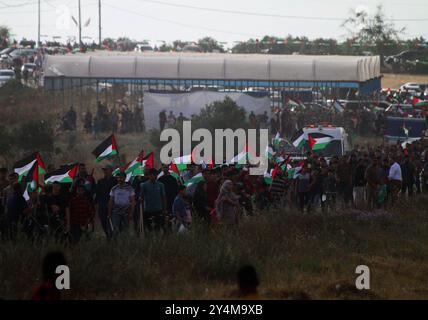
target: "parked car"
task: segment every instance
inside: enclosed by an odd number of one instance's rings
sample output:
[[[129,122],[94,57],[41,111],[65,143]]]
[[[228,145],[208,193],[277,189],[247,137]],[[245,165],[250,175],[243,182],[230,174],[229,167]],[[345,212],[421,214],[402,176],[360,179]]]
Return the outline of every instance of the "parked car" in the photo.
[[[13,70],[9,69],[1,69],[0,72],[0,87],[2,87],[4,85],[9,81],[15,79],[15,73]]]
[[[23,65],[21,69],[21,72],[24,73],[26,71],[28,71],[28,75],[31,76],[32,76],[34,72],[37,68],[37,65],[34,63],[27,63],[23,64]]]
[[[17,57],[29,56],[33,56],[37,55],[37,49],[19,48],[14,50],[9,54],[12,58],[13,59]]]
[[[137,44],[135,48],[135,51],[144,52],[154,52],[154,51],[153,47],[147,44]]]
[[[421,92],[422,90],[421,85],[417,83],[406,83],[401,86],[400,85],[400,90],[405,91],[410,91]]]
[[[9,47],[10,48],[6,48],[0,51],[0,57],[2,61],[6,61],[8,58],[11,52],[12,52],[16,49],[15,48]]]
[[[428,71],[428,50],[424,49],[419,50],[410,50],[404,51],[396,55],[390,56],[385,58],[385,64],[392,66],[392,71],[397,73],[400,72],[408,72],[423,73]]]
[[[187,45],[183,47],[182,52],[186,52],[201,53],[202,51],[202,49],[197,45]]]

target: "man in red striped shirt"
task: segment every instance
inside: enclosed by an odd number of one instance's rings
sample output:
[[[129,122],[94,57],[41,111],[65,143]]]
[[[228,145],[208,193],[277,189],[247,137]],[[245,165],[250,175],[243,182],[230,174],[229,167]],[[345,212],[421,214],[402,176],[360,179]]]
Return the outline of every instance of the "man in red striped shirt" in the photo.
[[[91,201],[86,197],[85,192],[85,188],[83,183],[76,183],[77,184],[75,196],[71,199],[70,203],[70,207],[69,214],[66,218],[67,228],[67,232],[69,233],[71,242],[75,243],[79,242],[82,234],[82,227],[87,226],[89,222],[93,220],[94,216],[94,207]]]

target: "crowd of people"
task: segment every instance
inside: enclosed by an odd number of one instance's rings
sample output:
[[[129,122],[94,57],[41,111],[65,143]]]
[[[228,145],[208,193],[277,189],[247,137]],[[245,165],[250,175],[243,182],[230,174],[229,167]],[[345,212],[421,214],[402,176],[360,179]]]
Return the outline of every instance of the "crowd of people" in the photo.
[[[108,132],[119,133],[123,134],[133,132],[145,132],[144,119],[144,114],[141,108],[137,107],[132,109],[124,103],[116,107],[109,108],[105,105],[99,102],[94,116],[90,110],[87,110],[83,117],[83,128],[86,133],[91,134],[97,139],[101,133]],[[77,130],[77,114],[72,105],[69,110],[63,115],[57,128],[58,133],[66,131],[73,131]]]
[[[90,238],[97,220],[107,239],[113,239],[133,228],[136,235],[157,233],[186,232],[195,222],[209,229],[219,224],[231,226],[238,225],[242,217],[263,214],[270,209],[278,209],[277,214],[298,210],[302,213],[326,213],[352,209],[365,210],[389,209],[404,198],[412,197],[417,193],[428,192],[428,151],[422,141],[417,141],[403,149],[401,145],[357,146],[346,156],[334,156],[328,159],[308,151],[304,160],[294,163],[288,158],[286,166],[279,165],[271,183],[267,183],[263,176],[250,175],[247,166],[224,165],[211,168],[201,165],[190,165],[180,173],[179,179],[172,175],[168,166],[160,168],[146,167],[144,175],[134,177],[130,182],[122,171],[113,176],[114,168],[107,164],[103,169],[104,177],[97,181],[88,172],[84,164],[80,164],[73,185],[56,182],[30,193],[27,202],[23,197],[25,181],[19,181],[17,173],[10,173],[4,168],[0,170],[0,215],[2,239],[15,239],[21,231],[29,240],[51,235],[56,241],[78,242],[82,237]],[[191,177],[201,176],[198,182],[188,183]]]

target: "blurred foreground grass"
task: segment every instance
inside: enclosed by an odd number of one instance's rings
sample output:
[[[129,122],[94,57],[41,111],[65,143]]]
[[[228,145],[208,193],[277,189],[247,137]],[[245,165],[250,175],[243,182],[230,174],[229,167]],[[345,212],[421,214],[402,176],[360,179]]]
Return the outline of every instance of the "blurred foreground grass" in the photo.
[[[172,234],[154,237],[137,238],[132,234],[115,242],[106,242],[101,236],[72,248],[66,248],[50,243],[32,244],[24,240],[17,243],[0,243],[0,297],[6,299],[27,299],[31,297],[31,288],[37,283],[43,256],[50,250],[59,249],[65,252],[71,272],[71,289],[64,294],[65,299],[225,299],[236,298],[235,273],[242,264],[254,264],[261,278],[260,292],[263,297],[270,299],[296,298],[304,293],[313,299],[428,299],[428,217],[426,213],[428,198],[420,195],[414,202],[405,202],[392,213],[345,212],[330,214],[304,214],[275,210],[245,220],[235,229],[218,228],[208,232],[196,224],[189,234],[183,235]],[[371,291],[359,291],[355,289],[355,267],[361,264],[369,266],[371,274]]]

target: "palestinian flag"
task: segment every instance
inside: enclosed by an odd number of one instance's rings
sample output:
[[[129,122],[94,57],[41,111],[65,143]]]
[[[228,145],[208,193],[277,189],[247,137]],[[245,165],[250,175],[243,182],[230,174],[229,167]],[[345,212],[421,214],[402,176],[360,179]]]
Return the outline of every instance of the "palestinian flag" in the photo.
[[[117,168],[117,169],[113,171],[113,175],[116,176],[123,170],[127,177],[127,181],[128,181],[133,177],[139,176],[143,176],[144,174],[144,169],[145,167],[152,168],[154,167],[154,156],[152,152],[145,157],[144,157],[142,152],[140,155],[130,162],[123,168]]]
[[[293,100],[287,97],[286,96],[285,103],[285,104],[293,108],[300,107],[300,106],[304,107],[304,106],[301,102],[296,99],[297,100]]]
[[[72,164],[70,165],[66,165],[57,170],[51,172],[46,174],[44,178],[45,178],[45,184],[47,185],[51,184],[55,182],[64,183],[73,183],[75,177],[78,169],[78,165],[76,164]]]
[[[172,163],[169,166],[169,174],[175,178],[176,180],[180,180],[180,174],[178,169],[174,162],[170,162]],[[161,171],[158,176],[157,179],[161,178],[164,174],[164,173],[165,172]]]
[[[264,181],[267,185],[271,185],[273,181],[273,178],[270,172],[266,171],[264,174]]]
[[[169,167],[169,171],[171,176],[172,176],[178,180],[180,179],[180,176],[179,171],[175,163],[173,162],[172,162]]]
[[[300,130],[293,135],[292,139],[292,143],[294,147],[298,148],[302,148],[305,143],[306,139],[306,135],[301,128]]]
[[[282,158],[282,157],[280,158],[284,160],[279,162],[277,160],[277,163],[279,166],[281,170],[285,172],[286,171],[290,168],[292,167],[289,164],[289,162],[291,158],[290,154],[287,158],[287,159]]]
[[[409,135],[409,131],[405,125],[404,123],[403,128],[404,135],[405,134],[408,138]]]
[[[280,164],[284,162],[285,160],[282,156],[278,156],[280,157],[275,158],[275,163]]]
[[[413,106],[417,106],[415,105],[418,104],[421,100],[415,96],[413,96],[412,101]]]
[[[341,113],[344,112],[344,109],[340,103],[336,100],[335,100],[333,104],[334,107],[336,111],[337,112]]]
[[[187,187],[191,185],[196,183],[196,184],[200,182],[200,181],[204,181],[204,177],[203,177],[202,173],[198,173],[187,181],[186,181],[184,185]]]
[[[279,167],[278,168],[278,164],[273,170],[272,168],[269,172],[268,169],[264,174],[264,181],[267,185],[271,185],[275,177]]]
[[[46,173],[46,170],[43,162],[39,153],[37,152],[36,152],[32,154],[19,161],[14,164],[14,172],[18,174],[19,176],[19,182],[21,182],[23,177],[26,177],[29,172],[33,167],[34,164],[37,163],[38,173],[42,175]]]
[[[191,164],[192,162],[192,155],[188,155],[184,156],[175,158],[173,162],[174,162],[179,171],[182,171],[187,169],[187,166]]]
[[[96,161],[99,162],[110,157],[118,154],[118,149],[116,141],[114,134],[112,134],[92,151],[92,154],[94,154],[96,158]]]
[[[315,132],[315,133],[308,134],[308,144],[311,150],[313,151],[325,149],[328,145],[333,139],[332,137],[327,135]]]
[[[419,108],[423,107],[427,105],[427,101],[423,100],[421,100],[418,98],[414,96],[413,97],[412,102],[413,106]]]
[[[130,173],[134,176],[143,174],[142,166],[143,156],[141,153],[140,155],[133,160],[127,164],[123,170],[127,176]],[[120,169],[116,169],[114,172],[115,176],[116,175],[120,172]]]
[[[280,145],[283,140],[281,137],[279,132],[278,131],[276,135],[273,139],[273,141],[272,141],[274,146],[277,147]]]
[[[414,105],[414,107],[418,108],[422,108],[426,106],[428,106],[428,102],[426,101],[424,101],[420,100],[419,102]]]
[[[153,152],[152,152],[147,155],[147,156],[142,159],[142,167],[145,168],[154,168],[154,156]]]
[[[247,159],[249,159],[254,158],[254,154],[251,150],[248,144],[247,143],[244,147],[243,151],[242,151],[237,155],[230,160],[229,163],[234,164],[240,165],[245,164],[247,163]]]
[[[23,196],[24,197],[27,202],[30,198],[29,194],[35,191],[39,191],[40,186],[39,181],[39,170],[37,161],[36,161],[27,173],[25,177],[25,188]]]
[[[412,144],[412,143],[421,139],[422,138],[419,137],[415,138],[409,138],[404,141],[401,145],[402,148],[406,150],[407,148],[407,144]]]
[[[301,170],[304,165],[304,160],[300,161],[296,167],[288,168],[287,171],[288,175],[288,179],[296,179]]]
[[[275,154],[275,152],[274,152],[272,147],[268,145],[266,148],[265,156],[269,159],[273,159],[273,158]]]

